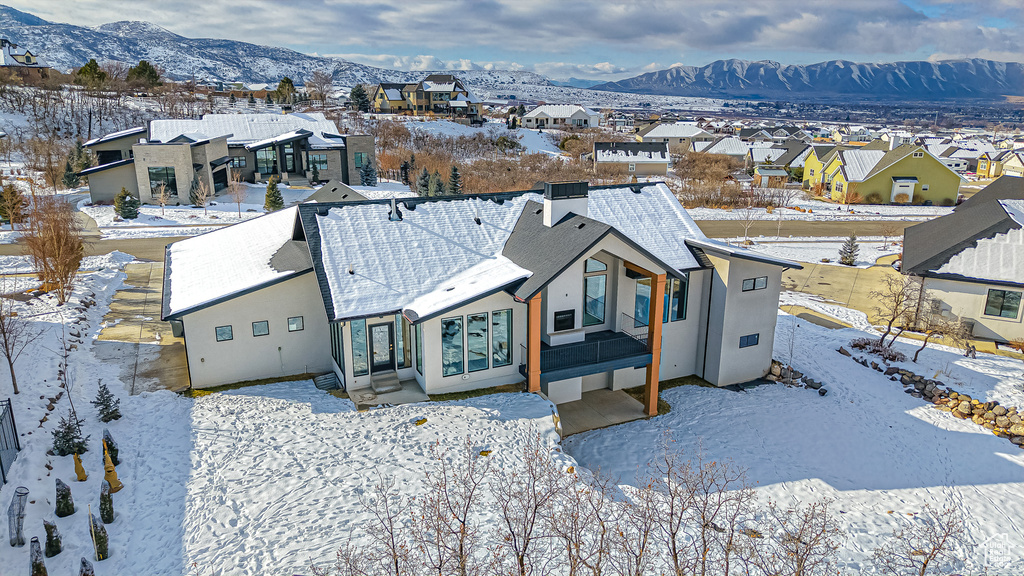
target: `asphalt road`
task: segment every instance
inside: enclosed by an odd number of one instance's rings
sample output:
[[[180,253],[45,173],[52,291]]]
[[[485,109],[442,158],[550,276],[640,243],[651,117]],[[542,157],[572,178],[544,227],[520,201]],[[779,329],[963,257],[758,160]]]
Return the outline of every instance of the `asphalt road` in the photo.
[[[85,242],[85,255],[90,256],[107,254],[114,251],[119,251],[133,255],[140,260],[162,262],[164,258],[164,250],[166,245],[172,242],[183,239],[183,237],[170,237],[112,240],[99,240],[87,236]],[[19,243],[0,245],[0,255],[20,255],[25,253],[23,244]]]

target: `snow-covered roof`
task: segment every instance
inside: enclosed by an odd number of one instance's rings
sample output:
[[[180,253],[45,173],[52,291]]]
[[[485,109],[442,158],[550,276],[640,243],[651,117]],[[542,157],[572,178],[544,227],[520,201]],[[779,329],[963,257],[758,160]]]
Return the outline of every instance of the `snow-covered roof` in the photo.
[[[526,114],[524,117],[534,118],[542,114],[552,118],[569,118],[578,112],[582,112],[588,116],[599,116],[599,113],[580,105],[572,104],[547,104],[538,106]]]
[[[596,162],[616,162],[650,164],[664,164],[670,161],[670,157],[667,143],[615,142],[597,142],[595,146]]]
[[[786,151],[785,149],[771,148],[751,148],[750,153],[753,163],[768,163],[772,162],[784,154]]]
[[[660,124],[642,136],[645,138],[689,138],[700,135],[710,135],[705,131],[693,123],[680,122],[672,124]]]
[[[24,62],[25,56],[30,52],[26,49],[19,49],[14,43],[4,42],[0,53],[0,66],[33,67],[47,67],[45,61],[35,56],[34,61],[30,63]]]
[[[721,154],[735,156],[744,156],[754,146],[750,146],[738,138],[732,137],[724,137],[699,150],[701,151],[713,154]]]
[[[799,153],[796,157],[789,165],[793,168],[804,168],[806,159],[812,151],[812,146],[807,146],[803,151]]]
[[[297,209],[293,207],[170,244],[165,255],[166,267],[162,318],[166,319],[276,281],[293,276],[302,270],[279,270],[271,266],[271,259],[292,237],[296,220]]]
[[[294,130],[269,138],[248,144],[244,147],[249,150],[255,150],[277,144],[282,144],[296,140],[310,137],[312,133],[306,130]]]
[[[91,146],[102,143],[126,137],[146,133],[146,127],[135,127],[105,135],[87,141],[82,145],[87,146]]]
[[[1014,199],[1012,200],[1001,200],[1000,203],[1003,208],[1006,212],[1008,216],[1020,225],[1024,226],[1024,200]]]
[[[200,119],[169,119],[155,120],[150,123],[150,138],[155,141],[164,142],[186,133],[199,132],[213,137],[231,135],[228,139],[228,145],[245,145],[274,138],[293,131],[302,130],[310,131],[314,136],[323,139],[325,135],[340,137],[337,127],[320,112],[306,113],[276,114],[206,114]]]
[[[882,158],[886,153],[886,151],[880,150],[864,150],[856,149],[854,150],[843,150],[839,152],[842,160],[842,169],[848,182],[857,181],[862,181]]]
[[[429,92],[450,92],[455,90],[456,86],[455,82],[448,82],[438,83],[427,81],[423,81],[422,84],[423,90]]]
[[[800,263],[793,261],[776,257],[763,253],[732,245],[722,241],[704,237],[700,238],[687,239],[685,243],[707,251],[726,254],[733,257],[780,266],[787,268],[802,269],[803,267]]]
[[[402,101],[404,98],[400,89],[385,89],[384,92],[386,98],[390,101]]]

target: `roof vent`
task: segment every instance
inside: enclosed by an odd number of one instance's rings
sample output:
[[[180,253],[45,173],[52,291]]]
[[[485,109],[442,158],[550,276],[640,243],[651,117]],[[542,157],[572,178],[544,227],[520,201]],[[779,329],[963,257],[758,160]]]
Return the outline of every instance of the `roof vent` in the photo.
[[[393,197],[390,202],[389,221],[402,221],[403,217],[401,211],[398,209],[395,198]]]
[[[475,215],[473,220],[477,225],[481,225],[482,221],[479,212],[479,208],[478,205],[475,209]]]
[[[576,225],[577,230],[578,229],[582,229],[586,225],[585,222],[581,222]]]
[[[640,194],[642,191],[643,186],[639,184],[633,184],[628,188],[635,194]]]
[[[350,263],[348,268],[348,272],[350,275],[354,275],[354,268],[352,264]]]

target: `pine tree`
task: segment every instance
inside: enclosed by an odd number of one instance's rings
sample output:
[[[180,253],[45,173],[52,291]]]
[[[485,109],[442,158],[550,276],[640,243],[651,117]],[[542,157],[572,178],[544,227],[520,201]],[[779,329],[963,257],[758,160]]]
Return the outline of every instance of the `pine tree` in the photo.
[[[160,74],[147,60],[140,60],[139,64],[129,69],[127,73],[126,79],[129,84],[135,84],[150,88],[154,87],[160,84]]]
[[[114,208],[117,215],[123,219],[134,219],[139,217],[139,200],[132,195],[124,186],[121,191],[114,199]]]
[[[295,90],[293,81],[288,77],[283,77],[280,81],[275,94],[277,101],[283,103],[287,103],[292,101]]]
[[[411,174],[415,173],[416,169],[416,158],[414,153],[410,153],[409,166],[409,173]]]
[[[45,550],[44,553],[46,557],[52,557],[60,553],[63,549],[61,536],[55,523],[44,520],[43,523],[46,536]]]
[[[251,93],[250,92],[248,99],[248,103],[250,107],[255,105],[256,101],[253,94]]]
[[[319,173],[319,169],[316,163],[311,164],[311,180],[314,182],[319,182],[320,177]]]
[[[361,184],[364,186],[376,187],[378,183],[377,177],[377,173],[372,160],[366,159],[362,165],[360,174]]]
[[[445,191],[445,186],[438,171],[435,170],[434,173],[429,176],[428,185],[428,193],[427,195],[431,197],[443,195]]]
[[[104,428],[102,436],[103,443],[106,445],[107,451],[112,463],[116,466],[120,464],[119,457],[118,458],[119,451],[116,443],[113,439],[108,430]],[[102,461],[102,453],[100,456]]]
[[[284,206],[284,201],[281,193],[278,187],[278,176],[271,176],[268,182],[266,190],[264,210],[267,212],[273,212],[282,209]]]
[[[416,181],[417,193],[421,196],[428,196],[429,189],[429,185],[431,177],[426,168],[423,168],[418,176]]]
[[[97,87],[103,84],[107,79],[107,74],[100,67],[95,59],[93,58],[75,72],[74,79],[75,84],[91,87]]]
[[[233,92],[229,95],[229,104],[233,107],[236,103],[236,98]]]
[[[840,263],[849,266],[854,266],[855,264],[859,249],[855,234],[851,234],[844,242],[840,249],[839,256]]]
[[[101,520],[106,524],[111,524],[114,520],[114,508],[110,485],[105,479],[101,484],[101,488],[99,504],[99,509]]]
[[[403,161],[400,165],[400,176],[401,182],[405,185],[410,185],[410,178],[409,180],[410,173],[410,166],[408,161]]]
[[[105,423],[122,418],[119,409],[120,399],[115,398],[105,383],[101,380],[99,384],[98,392],[95,400],[90,403],[98,408],[100,420]]]
[[[83,437],[80,429],[81,421],[77,421],[69,409],[67,417],[61,417],[57,427],[52,431],[53,441],[52,451],[58,456],[65,456],[73,454],[82,454],[88,450],[88,444],[89,436]]]
[[[519,104],[519,105],[516,111],[516,115],[521,118],[522,117],[526,114],[525,104]]]
[[[269,91],[267,92],[265,99],[265,104],[268,106],[272,105],[274,102],[271,95]]]
[[[108,537],[104,525],[94,515],[90,514],[89,519],[90,524],[89,528],[95,539],[95,558],[100,561],[107,559],[109,555],[108,548]]]
[[[62,179],[62,184],[64,188],[69,189],[78,187],[80,184],[80,179],[72,163],[71,157],[69,156],[66,161],[66,162]]]
[[[30,576],[47,576],[47,570],[45,565],[44,558],[40,542],[38,537],[33,537],[30,542]]]
[[[351,91],[349,96],[352,106],[357,110],[363,112],[368,112],[370,108],[370,101],[367,93],[362,84],[357,84]]]
[[[462,187],[461,176],[456,165],[452,164],[448,182],[448,193],[452,195],[457,195],[462,194]]]
[[[75,508],[70,488],[63,482],[59,479],[55,479],[56,486],[55,513],[57,517],[65,517],[74,514]]]

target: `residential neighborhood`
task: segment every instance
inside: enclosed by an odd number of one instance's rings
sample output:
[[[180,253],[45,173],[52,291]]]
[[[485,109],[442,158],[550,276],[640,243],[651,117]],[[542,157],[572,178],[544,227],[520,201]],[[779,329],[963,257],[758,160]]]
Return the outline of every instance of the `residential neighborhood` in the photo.
[[[0,384],[0,504],[8,510],[7,540],[0,547],[0,573],[63,574],[562,575],[1014,575],[1024,573],[1024,474],[1024,56],[1020,12],[1004,3],[934,4],[897,0],[800,10],[776,0],[723,7],[697,1],[678,15],[618,0],[560,5],[332,2],[313,8],[264,1],[206,3],[201,12],[118,0],[45,3],[14,1],[0,10],[0,352],[8,368]]]

